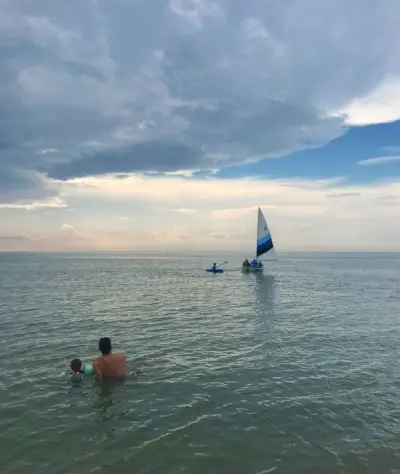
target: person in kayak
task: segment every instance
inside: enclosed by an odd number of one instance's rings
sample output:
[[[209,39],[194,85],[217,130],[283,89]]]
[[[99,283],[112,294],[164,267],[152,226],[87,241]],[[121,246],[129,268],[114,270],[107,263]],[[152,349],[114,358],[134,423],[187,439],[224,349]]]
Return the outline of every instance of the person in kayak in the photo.
[[[214,262],[212,268],[213,272],[214,271],[217,269],[216,262]]]
[[[254,258],[251,263],[252,268],[258,268],[258,263],[256,259]]]
[[[246,258],[242,265],[244,267],[249,267],[251,266],[249,260]]]
[[[93,363],[94,374],[98,380],[109,379],[125,379],[127,376],[127,368],[126,359],[123,353],[112,353],[111,339],[107,337],[102,337],[99,341],[99,345],[98,345],[101,356],[97,357]]]

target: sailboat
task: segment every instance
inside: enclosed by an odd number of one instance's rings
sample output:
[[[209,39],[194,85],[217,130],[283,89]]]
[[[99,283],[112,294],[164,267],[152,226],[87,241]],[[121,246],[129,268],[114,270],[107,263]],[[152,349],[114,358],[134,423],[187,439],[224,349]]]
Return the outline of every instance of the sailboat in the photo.
[[[271,234],[268,227],[266,220],[260,208],[258,208],[257,229],[256,252],[256,256],[251,263],[246,259],[242,265],[242,270],[246,272],[263,272],[263,264],[259,261],[259,257],[268,253],[269,252],[276,257],[275,251]]]

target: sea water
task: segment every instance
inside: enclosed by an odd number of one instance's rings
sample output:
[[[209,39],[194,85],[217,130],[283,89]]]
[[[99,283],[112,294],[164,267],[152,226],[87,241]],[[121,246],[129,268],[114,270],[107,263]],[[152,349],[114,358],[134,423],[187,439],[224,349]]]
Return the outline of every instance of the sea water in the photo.
[[[4,474],[171,473],[211,474],[312,473],[400,473],[400,255],[376,254],[294,254],[266,264],[264,274],[244,274],[239,270],[242,256],[228,257],[225,274],[213,275],[204,271],[215,259],[196,256],[163,258],[132,254],[0,254],[0,472]],[[75,357],[91,362],[96,355],[100,336],[111,336],[115,351],[125,351],[130,368],[141,361],[150,364],[143,374],[120,384],[96,385],[89,376],[77,384],[59,376],[66,362]]]

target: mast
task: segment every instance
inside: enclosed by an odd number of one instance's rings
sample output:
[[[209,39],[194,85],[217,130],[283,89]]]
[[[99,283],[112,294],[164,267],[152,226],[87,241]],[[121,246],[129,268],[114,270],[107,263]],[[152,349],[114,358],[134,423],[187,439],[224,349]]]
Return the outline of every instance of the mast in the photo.
[[[255,254],[256,256],[256,260],[258,260],[257,249],[258,246],[257,245],[259,230],[259,218],[261,211],[260,207],[258,207],[257,217],[256,234],[256,250]]]

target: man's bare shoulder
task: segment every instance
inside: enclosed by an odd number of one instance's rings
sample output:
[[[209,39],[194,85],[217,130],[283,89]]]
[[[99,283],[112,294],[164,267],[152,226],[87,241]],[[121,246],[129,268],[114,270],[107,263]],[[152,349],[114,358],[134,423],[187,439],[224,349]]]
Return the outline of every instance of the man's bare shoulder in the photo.
[[[124,353],[113,353],[108,357],[110,357],[115,360],[124,360],[126,359]]]

